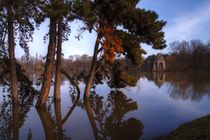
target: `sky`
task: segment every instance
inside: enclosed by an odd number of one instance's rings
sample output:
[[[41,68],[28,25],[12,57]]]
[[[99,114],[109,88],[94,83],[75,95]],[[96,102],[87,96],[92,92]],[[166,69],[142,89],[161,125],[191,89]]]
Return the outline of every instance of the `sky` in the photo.
[[[159,20],[167,21],[167,23],[163,30],[165,33],[165,38],[168,46],[171,42],[176,41],[199,39],[206,42],[210,39],[210,0],[142,0],[138,3],[137,7],[142,8],[149,10],[153,10],[159,14]],[[96,37],[96,33],[91,33],[91,34],[87,31],[82,34],[80,41],[74,37],[79,34],[78,30],[83,24],[79,21],[75,21],[71,23],[71,35],[69,36],[69,40],[63,43],[63,47],[62,51],[66,59],[71,55],[78,55],[87,54],[91,57],[93,55],[94,45]],[[48,32],[49,28],[49,21],[47,20],[40,26],[39,30],[36,30],[33,36],[33,42],[29,43],[30,49],[30,53],[32,56],[36,56],[36,54],[44,56],[46,55],[47,51],[48,42],[44,43],[43,39],[44,35]],[[146,50],[147,53],[145,57],[149,55],[160,53],[166,53],[170,51],[169,47],[162,50],[155,50],[151,48],[151,46],[146,45],[142,45],[142,48]],[[18,45],[16,48],[16,56],[19,57],[25,54],[23,51]]]

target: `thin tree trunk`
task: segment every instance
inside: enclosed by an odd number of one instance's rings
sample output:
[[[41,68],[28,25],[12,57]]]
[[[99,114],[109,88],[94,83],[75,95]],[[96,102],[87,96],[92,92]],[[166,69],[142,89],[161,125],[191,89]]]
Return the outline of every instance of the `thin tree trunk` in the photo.
[[[100,40],[101,39],[100,35],[98,35],[95,43],[94,53],[93,55],[92,62],[90,70],[87,81],[85,89],[85,91],[83,99],[88,98],[90,96],[90,92],[91,88],[94,78],[96,70],[97,64],[97,59],[98,51]]]
[[[62,18],[63,17],[59,18],[58,23],[58,35],[57,50],[57,56],[56,65],[55,80],[54,95],[54,97],[55,101],[59,101],[61,99],[60,95],[60,91],[61,75],[61,60],[62,44],[62,25],[63,27],[62,22]]]
[[[37,102],[36,107],[41,108],[45,107],[47,99],[48,99],[49,91],[50,91],[51,81],[53,73],[54,63],[55,50],[56,44],[56,19],[52,18],[50,18],[50,35],[48,50],[47,58],[44,73],[44,77],[43,81],[40,95]]]
[[[15,56],[15,52],[14,35],[14,30],[13,19],[13,15],[12,11],[11,6],[8,6],[8,34],[9,46],[8,50],[9,48],[9,53],[10,69],[10,76],[11,80],[12,92],[13,103],[16,104],[18,103],[18,91],[17,74],[16,69]]]

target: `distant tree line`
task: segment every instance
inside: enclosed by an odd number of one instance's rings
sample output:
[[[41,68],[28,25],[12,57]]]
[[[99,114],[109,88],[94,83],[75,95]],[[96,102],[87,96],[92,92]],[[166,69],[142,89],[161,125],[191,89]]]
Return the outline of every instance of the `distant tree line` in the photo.
[[[62,61],[61,68],[66,70],[70,75],[77,75],[82,72],[88,73],[90,66],[92,57],[85,54],[81,56],[77,55],[78,56],[70,56],[67,58],[63,58],[62,56]],[[43,73],[44,69],[45,59],[45,57],[41,56],[36,57],[30,56],[27,57],[24,55],[20,57],[22,58],[17,59],[18,63],[21,64],[21,65],[23,69],[26,73],[31,72],[31,74],[35,73],[35,71],[42,73]],[[55,74],[55,70],[54,68],[54,72]]]
[[[172,42],[169,46],[170,51],[169,54],[163,54],[163,56],[165,59],[166,63],[166,67],[167,71],[171,71],[186,72],[184,71],[193,72],[209,72],[210,70],[210,42],[205,43],[200,40],[192,40],[190,41],[183,41],[179,42],[179,41]],[[156,55],[150,55],[152,56],[148,56],[144,61],[142,68],[143,71],[152,71],[154,59],[155,59]]]
[[[107,84],[111,87],[124,87],[127,85],[131,86],[135,86],[140,76],[140,66],[137,66],[133,64],[132,63],[128,58],[118,58],[115,63],[114,66],[110,66],[110,64],[106,63],[101,63],[101,64],[96,73],[95,79],[93,84],[95,85],[103,83],[102,80],[107,79],[109,80]],[[61,69],[65,69],[67,73],[73,77],[78,81],[81,81],[86,82],[88,75],[88,73],[90,69],[92,57],[85,54],[81,56],[79,55],[70,56],[67,58],[62,58],[62,62]],[[18,63],[21,64],[22,68],[26,74],[27,75],[31,76],[31,80],[33,75],[34,74],[34,72],[38,79],[35,80],[37,80],[42,76],[44,69],[44,57],[40,56],[36,58],[31,56],[30,55],[27,59],[25,55],[24,55],[19,59],[17,59]],[[62,78],[62,80],[63,80],[67,78]],[[54,75],[55,73],[55,68],[54,70]]]
[[[169,70],[182,71],[195,71],[193,72],[202,71],[210,71],[210,42],[206,43],[203,42],[199,40],[192,40],[190,41],[174,42],[170,44],[171,53],[167,58],[166,60],[168,67]]]

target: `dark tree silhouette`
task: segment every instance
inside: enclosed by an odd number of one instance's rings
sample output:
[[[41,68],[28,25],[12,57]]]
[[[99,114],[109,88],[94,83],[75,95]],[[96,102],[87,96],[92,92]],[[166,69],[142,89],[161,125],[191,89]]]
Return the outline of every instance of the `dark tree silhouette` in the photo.
[[[27,117],[27,113],[29,112],[34,100],[35,95],[33,92],[29,92],[28,89],[28,87],[23,85],[20,88],[19,98],[20,97],[19,105],[14,104],[12,99],[11,96],[8,96],[9,91],[11,91],[11,87],[6,85],[2,85],[4,86],[4,90],[6,95],[3,95],[3,101],[1,102],[0,111],[0,139],[11,139],[18,140],[19,138],[19,130],[23,125]]]
[[[125,119],[126,114],[137,109],[137,103],[131,99],[130,99],[120,91],[111,91],[111,92],[108,96],[107,100],[104,100],[103,97],[96,94],[92,94],[89,99],[85,99],[84,102],[86,111],[94,133],[95,139],[111,139],[115,140],[119,139],[128,140],[136,140],[140,138],[142,134],[143,126],[143,125],[140,120],[138,120],[134,118]]]
[[[0,36],[1,48],[0,50],[3,50],[5,56],[6,47],[5,46],[5,42],[9,42],[8,43],[8,53],[11,73],[10,76],[12,88],[12,93],[13,101],[16,105],[18,102],[18,83],[16,66],[15,53],[15,43],[16,45],[15,39],[18,38],[19,40],[19,44],[24,50],[27,56],[29,53],[28,42],[32,40],[32,35],[35,28],[35,20],[38,15],[39,17],[39,10],[38,6],[40,1],[32,1],[22,0],[12,1],[3,0],[0,4],[0,21],[1,31],[2,31]],[[7,33],[7,41],[6,40],[5,38]]]

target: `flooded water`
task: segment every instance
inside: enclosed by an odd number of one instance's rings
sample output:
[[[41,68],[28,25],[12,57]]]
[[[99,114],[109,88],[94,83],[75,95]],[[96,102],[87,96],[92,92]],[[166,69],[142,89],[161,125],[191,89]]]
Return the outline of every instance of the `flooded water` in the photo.
[[[37,99],[36,95],[32,96],[26,92],[21,95],[21,107],[12,107],[8,93],[9,87],[1,83],[0,94],[0,139],[41,140],[47,139],[51,140],[58,139],[85,140],[104,139],[125,140],[148,139],[152,139],[156,137],[170,132],[182,124],[203,116],[210,114],[210,76],[203,74],[154,73],[152,74],[142,74],[135,87],[128,87],[120,89],[110,89],[104,80],[103,84],[96,86],[89,100],[84,102],[82,99],[85,85],[80,82],[81,94],[80,96],[71,89],[69,81],[64,81],[61,88],[62,92],[62,99],[60,103],[53,103],[52,98],[49,99],[46,110],[37,110],[34,106]]]

